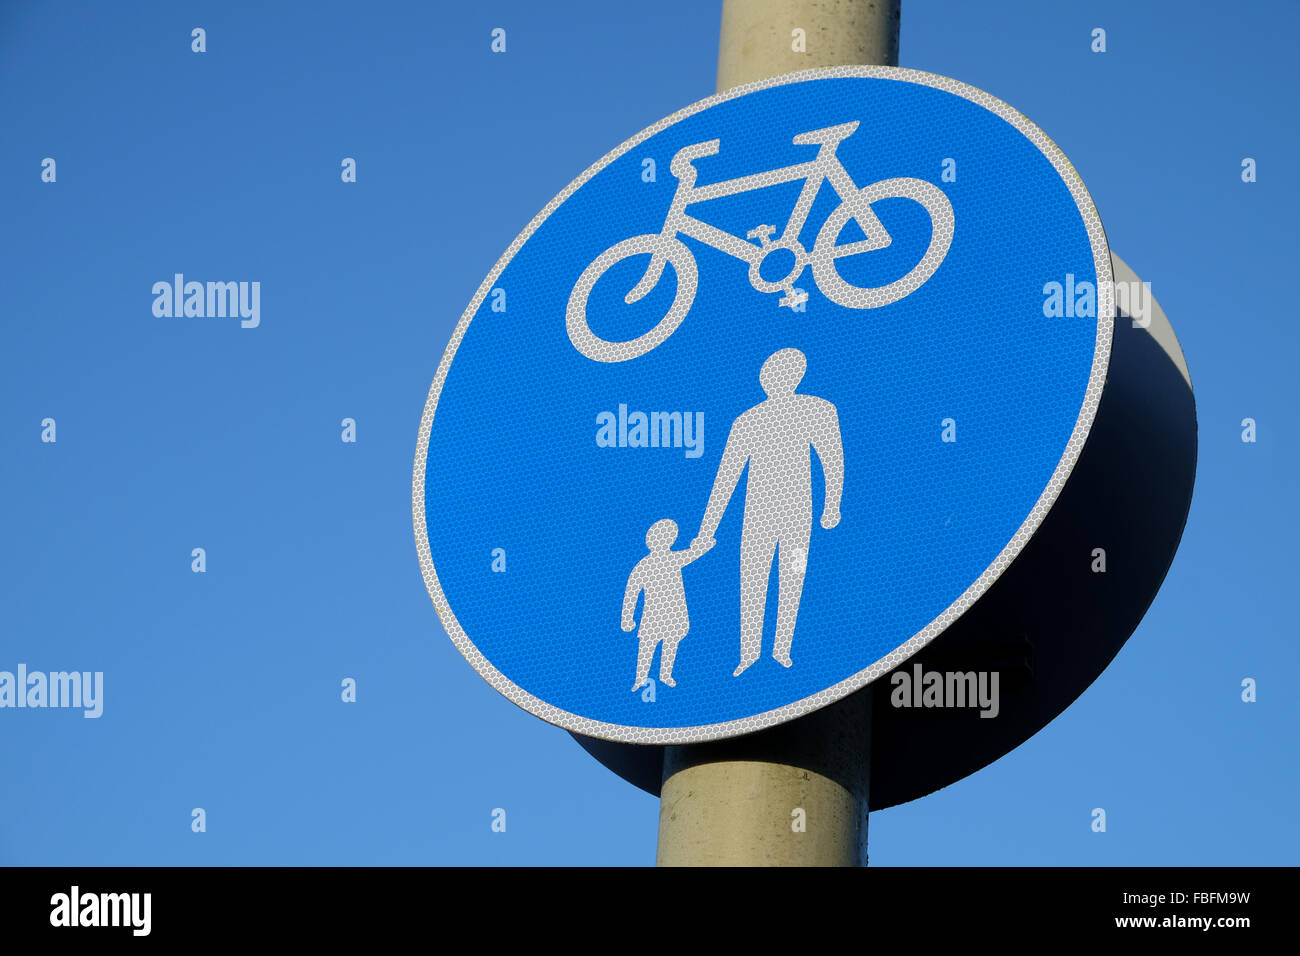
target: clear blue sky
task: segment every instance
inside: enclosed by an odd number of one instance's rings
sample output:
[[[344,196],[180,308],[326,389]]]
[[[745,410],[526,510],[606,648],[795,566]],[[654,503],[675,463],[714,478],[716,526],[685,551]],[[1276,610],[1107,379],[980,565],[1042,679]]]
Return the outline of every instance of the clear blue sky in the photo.
[[[604,770],[562,732],[517,709],[476,676],[441,630],[420,576],[411,529],[411,467],[424,396],[453,326],[483,277],[521,228],[585,167],[641,128],[714,91],[720,3],[688,0],[653,3],[8,3],[0,3],[0,231],[5,333],[0,355],[0,669],[104,671],[104,716],[57,710],[0,710],[0,864],[642,864],[654,861],[658,802]],[[1106,673],[1058,720],[999,763],[933,796],[871,816],[873,864],[1296,864],[1299,860],[1295,591],[1297,336],[1294,297],[1297,201],[1294,48],[1300,9],[1288,2],[1196,3],[904,2],[901,65],[953,76],[1009,101],[1048,132],[1075,164],[1099,206],[1112,247],[1148,282],[1177,329],[1197,392],[1201,450],[1195,497],[1180,554],[1148,617]],[[261,281],[261,325],[154,318],[152,284],[178,272],[195,279]],[[340,183],[341,158],[357,158],[358,183]],[[507,54],[489,52],[491,28],[507,29]],[[1240,182],[1242,157],[1258,160],[1258,183]],[[1240,441],[1242,417],[1258,420],[1258,443]],[[1242,678],[1258,680],[1258,703],[1240,702]],[[340,702],[342,678],[357,679],[358,703]],[[1091,833],[1089,812],[1107,809],[1108,833]],[[1108,53],[1090,52],[1090,31],[1106,28]],[[191,28],[207,29],[207,53],[191,53]],[[342,418],[356,419],[358,442],[340,442]],[[207,833],[190,832],[193,807],[206,809]],[[190,572],[194,547],[206,548],[208,572]],[[41,183],[43,158],[57,160],[57,183]],[[57,444],[40,441],[45,417],[57,420]],[[490,831],[495,807],[507,809],[507,832]]]

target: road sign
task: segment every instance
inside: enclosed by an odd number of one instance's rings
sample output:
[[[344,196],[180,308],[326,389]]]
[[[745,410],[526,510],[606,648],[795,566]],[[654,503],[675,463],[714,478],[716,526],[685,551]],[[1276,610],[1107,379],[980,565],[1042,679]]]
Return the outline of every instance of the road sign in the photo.
[[[1114,313],[1110,257],[1096,210],[1072,166],[1042,131],[1000,100],[953,80],[893,67],[844,67],[789,75],[709,97],[659,122],[607,154],[549,203],[505,252],[462,315],[430,389],[417,446],[413,498],[417,548],[428,589],[448,634],[477,671],[504,695],[540,717],[584,735],[637,743],[693,742],[758,730],[832,702],[897,667],[966,612],[1023,549],[1060,493],[1088,434],[1106,376]]]

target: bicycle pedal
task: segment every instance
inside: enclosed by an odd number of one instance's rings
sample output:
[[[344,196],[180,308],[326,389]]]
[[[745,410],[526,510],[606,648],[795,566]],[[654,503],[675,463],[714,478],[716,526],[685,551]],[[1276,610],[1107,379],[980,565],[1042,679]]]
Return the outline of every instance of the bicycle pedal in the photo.
[[[748,231],[747,238],[751,239],[758,238],[764,248],[771,243],[771,238],[776,230],[774,226],[768,225],[760,225]]]
[[[787,306],[792,309],[808,300],[808,293],[801,290],[796,290],[783,296],[778,302],[778,307]]]

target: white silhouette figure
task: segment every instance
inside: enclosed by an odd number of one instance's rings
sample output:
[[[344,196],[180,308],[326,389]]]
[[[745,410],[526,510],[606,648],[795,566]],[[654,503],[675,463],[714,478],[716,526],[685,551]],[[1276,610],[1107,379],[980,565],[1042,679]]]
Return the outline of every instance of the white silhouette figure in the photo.
[[[689,550],[671,551],[678,534],[678,526],[670,519],[662,519],[651,526],[646,535],[646,544],[650,552],[634,566],[626,586],[622,611],[622,629],[628,633],[636,627],[634,613],[639,594],[644,591],[645,599],[640,622],[639,638],[640,644],[634,692],[647,683],[651,662],[657,645],[663,645],[660,663],[660,681],[670,687],[676,687],[672,672],[678,644],[690,629],[682,573],[682,569],[708,551],[712,544],[694,543]]]
[[[817,452],[825,477],[825,503],[820,525],[827,530],[839,524],[843,476],[843,452],[836,406],[824,399],[794,392],[806,371],[806,356],[795,348],[778,350],[763,363],[759,378],[768,399],[741,414],[732,425],[701,526],[692,547],[712,548],[715,533],[747,462],[748,472],[740,550],[741,660],[733,675],[738,676],[760,657],[768,583],[774,557],[780,552],[778,611],[773,657],[787,668],[793,664],[790,654],[805,575],[812,520],[811,449]]]

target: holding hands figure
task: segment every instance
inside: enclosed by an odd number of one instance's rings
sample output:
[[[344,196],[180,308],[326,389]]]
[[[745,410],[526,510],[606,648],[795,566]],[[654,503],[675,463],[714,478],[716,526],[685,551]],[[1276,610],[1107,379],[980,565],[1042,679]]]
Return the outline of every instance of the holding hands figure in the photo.
[[[672,672],[678,644],[689,630],[689,624],[682,569],[708,551],[712,544],[695,541],[688,550],[672,551],[671,546],[678,536],[678,526],[670,519],[662,519],[651,526],[645,540],[649,551],[633,568],[626,586],[622,611],[622,630],[630,633],[637,625],[634,614],[639,595],[644,591],[645,599],[640,621],[638,661],[633,693],[648,682],[651,663],[656,646],[662,643],[659,680],[670,687],[676,687]]]

